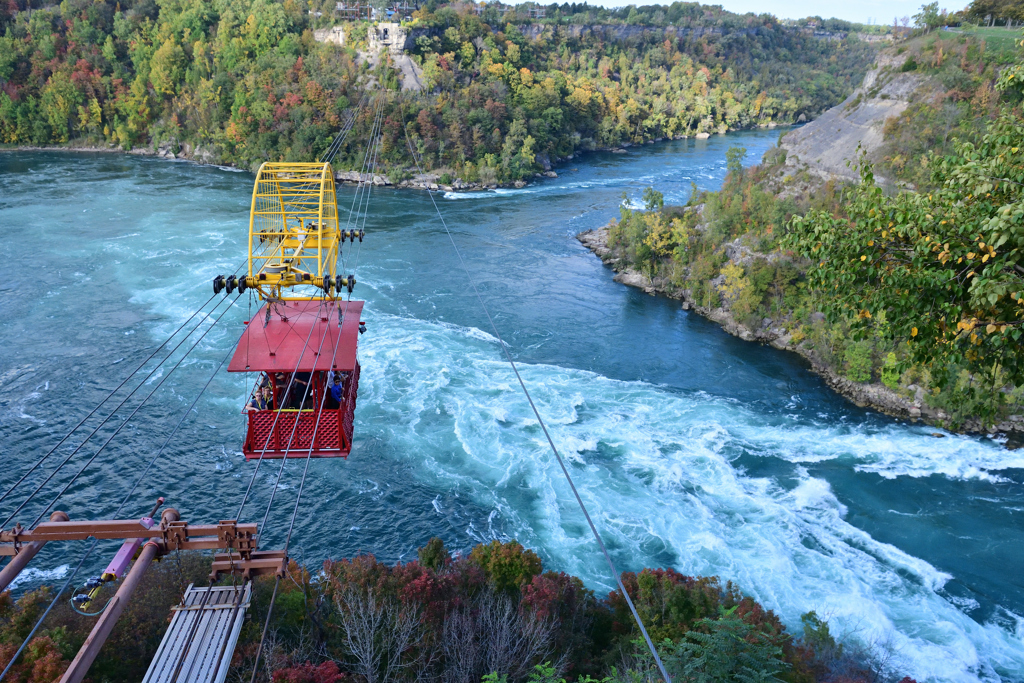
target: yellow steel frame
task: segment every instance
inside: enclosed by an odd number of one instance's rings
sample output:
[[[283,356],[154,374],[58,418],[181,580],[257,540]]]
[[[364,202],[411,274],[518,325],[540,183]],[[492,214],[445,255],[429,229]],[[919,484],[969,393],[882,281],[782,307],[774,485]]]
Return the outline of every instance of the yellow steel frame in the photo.
[[[285,291],[298,286],[322,286],[325,278],[334,276],[341,242],[334,175],[330,163],[267,163],[260,166],[253,189],[249,228],[249,249],[247,286],[259,289],[260,297],[281,300],[308,300],[312,296],[284,296]]]

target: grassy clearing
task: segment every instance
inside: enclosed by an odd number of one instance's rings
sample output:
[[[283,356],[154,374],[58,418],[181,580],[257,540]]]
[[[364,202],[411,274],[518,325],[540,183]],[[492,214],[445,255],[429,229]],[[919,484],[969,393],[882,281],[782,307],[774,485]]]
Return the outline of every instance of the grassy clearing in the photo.
[[[981,40],[985,40],[987,52],[1013,52],[1016,47],[1016,41],[1021,40],[1021,31],[1017,28],[1008,29],[1004,27],[978,27],[964,26],[954,30],[960,33]]]

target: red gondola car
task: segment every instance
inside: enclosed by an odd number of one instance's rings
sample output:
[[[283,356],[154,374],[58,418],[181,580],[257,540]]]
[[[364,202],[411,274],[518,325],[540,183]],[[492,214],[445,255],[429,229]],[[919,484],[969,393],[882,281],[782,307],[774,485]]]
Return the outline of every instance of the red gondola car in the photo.
[[[241,277],[218,275],[213,282],[214,292],[253,292],[265,303],[248,324],[228,368],[232,372],[258,372],[258,377],[246,405],[247,425],[243,448],[246,458],[348,457],[352,447],[354,414],[360,370],[356,357],[358,336],[364,330],[360,318],[364,302],[343,299],[345,291],[351,297],[356,277],[338,275],[342,242],[363,241],[363,229],[343,230],[339,224],[333,171],[328,163],[264,163],[256,175],[250,215],[248,273]]]
[[[360,369],[356,356],[362,301],[326,301],[307,300],[265,304],[249,323],[228,368],[230,372],[259,372],[247,409],[248,420],[243,449],[246,458],[347,457],[352,447],[353,423]],[[335,378],[340,382],[340,400],[335,400],[330,385]],[[259,401],[264,386],[269,387],[270,401]],[[269,321],[266,315],[267,305],[273,305]]]

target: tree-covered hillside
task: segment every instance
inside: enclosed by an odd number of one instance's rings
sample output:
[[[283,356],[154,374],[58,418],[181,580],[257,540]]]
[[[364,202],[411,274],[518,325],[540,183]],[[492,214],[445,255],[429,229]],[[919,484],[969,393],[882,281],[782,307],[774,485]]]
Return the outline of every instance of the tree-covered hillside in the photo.
[[[721,190],[695,196],[689,208],[661,207],[653,188],[648,195],[648,211],[622,210],[622,219],[610,227],[609,242],[614,256],[649,275],[660,288],[683,297],[711,316],[725,312],[752,335],[801,352],[848,394],[895,412],[962,429],[1024,431],[1024,356],[1021,352],[1024,330],[1024,52],[1006,55],[967,35],[931,33],[891,48],[890,56],[899,59],[881,70],[873,88],[888,74],[918,72],[924,77],[903,113],[884,121],[885,142],[879,152],[881,168],[900,185],[878,187],[869,158],[860,158],[860,183],[824,182],[788,158],[785,147],[771,150],[756,168],[741,167],[742,149],[729,150],[730,174]]]
[[[0,11],[0,142],[11,144],[112,143],[127,148],[166,142],[204,147],[217,160],[248,166],[267,160],[305,160],[317,157],[370,84],[392,90],[383,125],[383,163],[387,168],[411,166],[405,139],[405,125],[429,167],[447,167],[469,179],[512,180],[536,171],[536,155],[565,156],[578,150],[811,118],[842,99],[860,79],[873,56],[869,47],[853,38],[817,38],[811,31],[781,26],[772,16],[737,15],[689,3],[627,11],[624,20],[585,5],[564,6],[565,13],[532,25],[528,17],[491,8],[477,15],[470,5],[427,5],[415,13],[409,28],[416,34],[413,58],[421,64],[428,87],[423,93],[398,93],[398,75],[385,63],[375,68],[359,55],[368,24],[347,24],[347,47],[314,42],[312,28],[334,21],[300,0],[126,0],[122,1],[66,0],[59,5],[34,10],[17,0]],[[371,129],[371,115],[361,108],[350,141],[339,157],[339,166],[355,166]],[[591,14],[621,30],[615,33],[572,22]]]

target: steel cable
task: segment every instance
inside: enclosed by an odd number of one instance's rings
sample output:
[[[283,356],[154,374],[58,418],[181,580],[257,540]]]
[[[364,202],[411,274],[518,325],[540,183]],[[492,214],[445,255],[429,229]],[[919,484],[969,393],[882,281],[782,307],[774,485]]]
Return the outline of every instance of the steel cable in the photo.
[[[33,472],[76,431],[105,403],[133,377],[175,336],[218,295],[214,294],[205,302],[168,337],[156,347],[153,352],[112,390],[73,428],[15,483],[4,493],[0,497],[0,503],[4,500]]]
[[[584,503],[543,419],[540,414],[522,378],[507,346],[499,332],[467,265],[454,239],[434,198],[432,191],[428,189],[428,195],[443,226],[476,297],[496,337],[541,428],[573,494],[612,573],[621,592],[666,683],[671,683],[671,679],[622,581],[619,573]],[[414,151],[406,127],[405,133],[407,144],[418,169],[423,173]]]
[[[234,519],[240,519],[255,480],[261,466],[280,417],[282,410],[278,406],[274,420],[269,431],[255,469],[245,492],[237,513]],[[291,391],[295,376],[310,339],[315,328],[315,324],[311,326],[298,357],[285,391],[282,395],[287,396]],[[325,299],[321,299],[321,303],[318,309],[318,317],[322,310]]]
[[[220,315],[202,334],[177,362],[166,375],[162,377],[154,388],[117,428],[111,435],[74,476],[43,510],[33,523],[32,527],[36,526],[42,518],[50,509],[92,463],[121,430],[139,411],[170,377],[189,355],[234,305],[239,299],[231,299],[229,304]]]
[[[297,513],[307,476],[312,453],[315,447],[315,441],[322,416],[322,407],[318,412],[305,462],[303,471],[285,542],[284,550],[286,557],[294,527]],[[383,94],[379,94],[378,108],[371,130],[371,142],[364,157],[363,169],[367,168],[367,160],[372,157],[371,171],[376,169],[376,162],[379,145],[378,137],[383,117]],[[271,619],[280,583],[280,576],[277,575],[271,597],[250,681],[255,682],[263,647]],[[297,421],[289,439],[278,475],[277,482],[271,492],[271,496],[260,529],[265,527],[285,466],[287,455],[290,451]],[[364,215],[364,225],[369,206],[371,187],[365,190],[366,199],[365,205],[359,191],[362,184],[353,197],[352,207],[359,207],[354,213],[356,227],[359,223],[359,216]],[[334,366],[337,350],[341,340],[340,330],[332,355],[331,367]],[[346,301],[344,314],[338,309],[340,319],[344,319],[349,305]],[[321,350],[327,335],[326,331],[319,344]],[[349,219],[354,215],[350,208]],[[350,225],[347,220],[346,229]],[[357,247],[357,261],[359,249]]]
[[[6,527],[14,518],[60,471],[88,442],[103,426],[107,424],[138,390],[142,388],[163,366],[168,360],[202,325],[202,320],[170,350],[167,356],[127,395],[120,402],[89,434],[64,460],[60,462],[57,466],[0,525],[0,529]],[[204,319],[205,321],[220,305],[219,301]]]
[[[195,407],[234,350],[233,346],[222,359],[202,388],[138,478],[112,515],[110,519],[116,519],[139,485],[162,454],[184,422]],[[99,539],[94,539],[92,543],[46,609],[35,624],[0,676],[0,682],[6,676],[44,621],[47,616],[69,586],[99,543]]]
[[[308,473],[309,464],[311,459],[322,414],[322,409],[316,420],[311,438],[299,487],[284,545],[284,551],[286,559],[295,523],[298,509],[300,503]],[[250,683],[254,683],[265,639],[269,626],[280,582],[280,575],[276,578],[264,625],[253,668],[253,672]],[[331,365],[333,369],[341,338],[340,330],[332,354]],[[280,471],[283,472],[284,462]],[[344,316],[339,311],[339,316]],[[346,314],[348,305],[346,302]],[[269,515],[269,505],[267,513]]]

